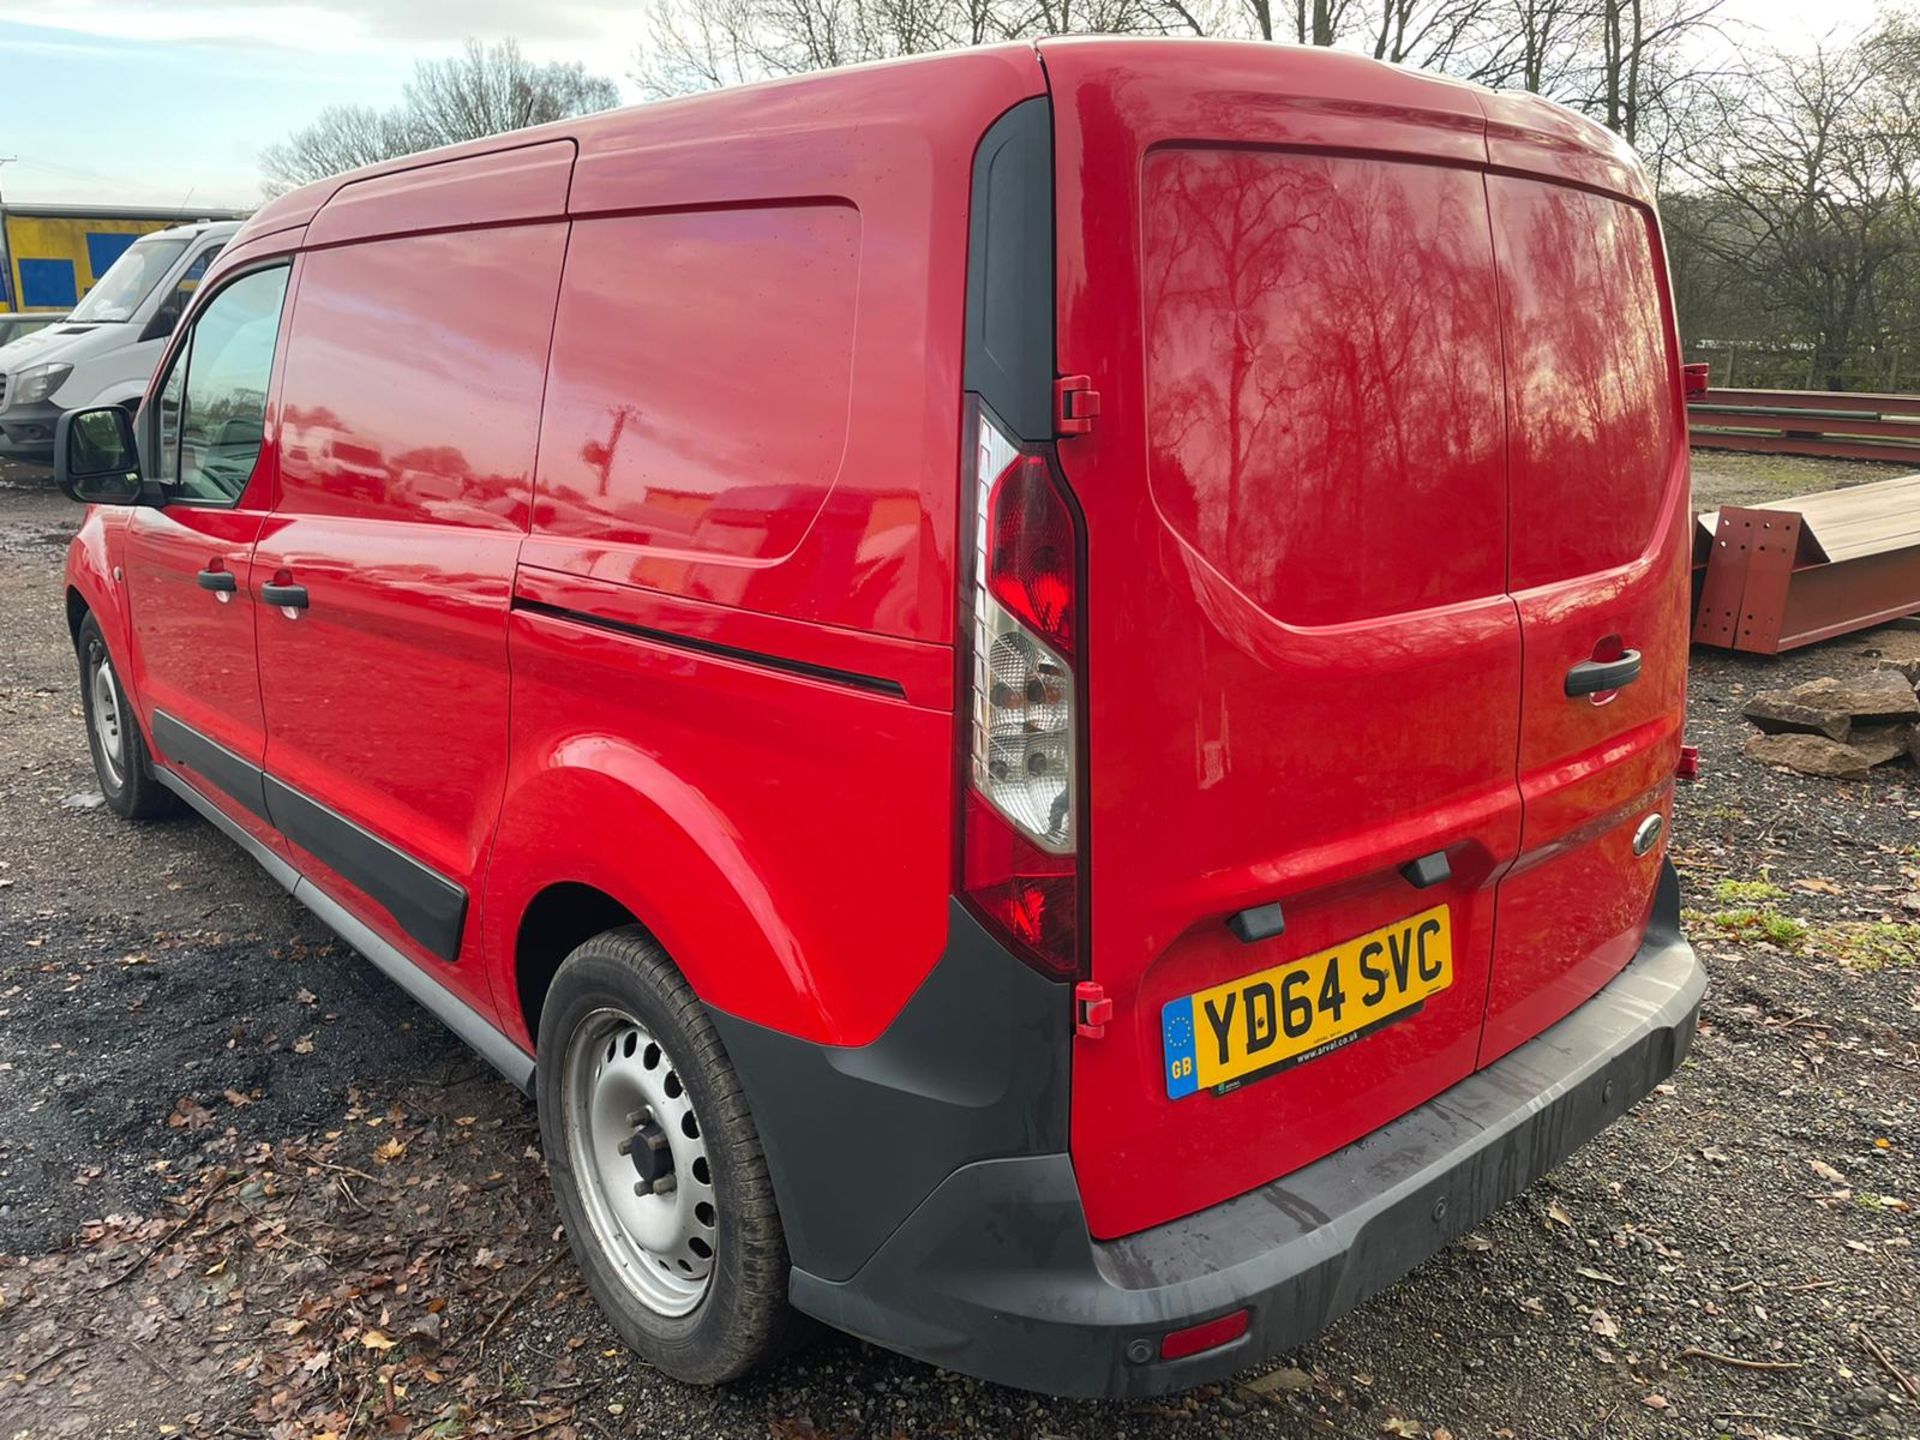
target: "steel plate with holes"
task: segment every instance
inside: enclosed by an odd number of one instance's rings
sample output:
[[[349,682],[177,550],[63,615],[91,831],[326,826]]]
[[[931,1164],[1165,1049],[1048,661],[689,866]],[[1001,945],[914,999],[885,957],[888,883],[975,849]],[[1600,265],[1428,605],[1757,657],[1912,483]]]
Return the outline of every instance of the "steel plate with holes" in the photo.
[[[1205,1088],[1221,1094],[1248,1080],[1319,1057],[1420,1011],[1428,998],[1452,985],[1450,910],[1443,904],[1317,953],[1167,1003],[1161,1011],[1167,1092],[1175,1100]]]

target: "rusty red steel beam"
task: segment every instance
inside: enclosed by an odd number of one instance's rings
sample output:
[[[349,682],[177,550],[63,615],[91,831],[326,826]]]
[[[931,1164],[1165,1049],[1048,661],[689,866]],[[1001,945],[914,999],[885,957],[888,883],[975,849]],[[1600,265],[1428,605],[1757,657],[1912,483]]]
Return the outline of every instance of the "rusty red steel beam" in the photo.
[[[1745,407],[1694,404],[1688,409],[1695,432],[1702,430],[1798,435],[1817,432],[1824,437],[1920,440],[1920,419],[1888,419],[1875,415],[1843,415],[1825,411],[1767,412]]]
[[[1920,395],[1745,389],[1711,389],[1689,392],[1690,442],[1696,448],[1920,465]]]
[[[1839,410],[1888,414],[1920,415],[1920,394],[1731,388],[1712,388],[1701,397],[1703,402],[1792,409]]]
[[[1844,459],[1915,465],[1920,463],[1920,443],[1858,440],[1839,437],[1797,436],[1694,430],[1689,443],[1695,448],[1822,458]]]
[[[1774,654],[1920,611],[1920,474],[1760,506],[1728,507],[1702,517],[1696,538],[1694,642],[1754,653]]]

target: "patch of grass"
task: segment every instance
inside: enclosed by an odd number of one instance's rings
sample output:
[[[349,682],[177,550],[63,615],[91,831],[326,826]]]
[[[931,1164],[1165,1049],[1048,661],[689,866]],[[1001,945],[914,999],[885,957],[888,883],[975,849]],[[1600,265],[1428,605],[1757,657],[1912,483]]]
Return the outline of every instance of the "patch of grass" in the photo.
[[[1731,938],[1750,941],[1764,940],[1790,951],[1797,952],[1803,948],[1810,932],[1806,924],[1767,908],[1750,906],[1723,910],[1703,915],[1702,919]]]
[[[1758,906],[1765,902],[1783,899],[1786,895],[1785,890],[1769,881],[1763,880],[1744,881],[1728,879],[1718,882],[1714,887],[1713,898],[1716,903],[1728,906]]]
[[[1838,922],[1821,927],[1815,939],[1816,948],[1851,969],[1873,973],[1891,966],[1920,967],[1920,923],[1883,922]]]

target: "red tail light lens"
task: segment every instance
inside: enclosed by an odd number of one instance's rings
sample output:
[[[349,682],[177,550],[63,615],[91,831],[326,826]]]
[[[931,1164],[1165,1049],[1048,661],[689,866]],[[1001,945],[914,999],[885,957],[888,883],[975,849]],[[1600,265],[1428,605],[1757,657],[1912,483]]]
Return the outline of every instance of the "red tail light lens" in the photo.
[[[965,892],[1024,960],[1056,979],[1071,979],[1079,974],[1077,907],[1078,878],[1075,857],[1048,854],[1032,844],[975,791],[966,796],[964,879]]]
[[[975,411],[971,503],[975,520],[968,788],[963,814],[962,891],[1025,961],[1057,979],[1075,978],[1081,972],[1077,814],[1079,796],[1078,697],[1072,662],[1077,631],[1078,538],[1075,517],[1044,451],[1020,448],[983,412]]]
[[[987,555],[987,586],[993,598],[1070,660],[1073,656],[1076,567],[1076,540],[1072,514],[1056,488],[1044,457],[1023,454],[995,481],[990,496],[991,543]]]

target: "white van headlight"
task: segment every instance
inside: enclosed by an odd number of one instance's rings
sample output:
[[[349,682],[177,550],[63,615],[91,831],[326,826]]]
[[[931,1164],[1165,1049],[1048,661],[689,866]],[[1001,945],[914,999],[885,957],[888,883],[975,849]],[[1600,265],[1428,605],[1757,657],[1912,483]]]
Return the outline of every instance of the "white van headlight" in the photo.
[[[48,363],[26,369],[15,376],[9,391],[9,402],[14,405],[36,403],[44,400],[53,393],[72,371],[73,365],[66,363]]]

